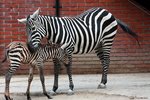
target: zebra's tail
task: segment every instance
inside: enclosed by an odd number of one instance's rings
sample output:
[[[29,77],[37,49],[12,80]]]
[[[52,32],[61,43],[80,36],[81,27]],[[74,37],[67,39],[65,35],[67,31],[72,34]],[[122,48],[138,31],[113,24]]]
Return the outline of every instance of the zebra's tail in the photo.
[[[2,67],[2,63],[4,63],[7,59],[7,57],[9,50],[6,50],[5,54],[5,58],[0,62],[0,67]]]
[[[118,24],[123,30],[124,31],[128,33],[135,38],[139,46],[140,46],[139,40],[139,36],[134,32],[130,29],[128,25],[118,19],[116,19],[116,20]]]

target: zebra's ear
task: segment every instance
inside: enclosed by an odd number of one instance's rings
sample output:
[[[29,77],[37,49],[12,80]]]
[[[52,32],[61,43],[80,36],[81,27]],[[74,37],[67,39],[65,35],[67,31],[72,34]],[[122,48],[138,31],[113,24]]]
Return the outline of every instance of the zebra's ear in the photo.
[[[60,47],[64,50],[68,45],[68,43],[65,43]]]
[[[40,6],[31,16],[31,18],[36,19],[39,14],[40,10]]]
[[[23,19],[18,19],[17,18],[18,22],[25,23],[27,22],[27,18],[21,18]]]

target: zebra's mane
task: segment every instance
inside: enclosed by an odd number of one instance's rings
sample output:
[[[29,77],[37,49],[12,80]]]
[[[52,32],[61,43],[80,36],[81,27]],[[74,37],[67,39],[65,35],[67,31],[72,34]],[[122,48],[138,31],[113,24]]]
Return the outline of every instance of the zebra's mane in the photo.
[[[79,15],[76,16],[76,18],[81,18],[81,19],[86,15],[89,13],[94,12],[92,11],[96,11],[94,10],[100,8],[98,9],[102,9],[103,8],[96,7],[94,8],[92,8],[87,10]]]
[[[25,42],[17,41],[13,41],[15,42],[11,42],[8,46],[7,44],[6,49],[13,49],[17,47],[19,45],[25,47],[27,47],[27,44]]]
[[[94,10],[100,8],[98,9],[103,9],[99,7],[96,7],[94,8],[89,9],[82,13],[78,15],[74,16],[69,16],[57,17],[60,18],[81,18],[82,20],[83,17],[89,13],[94,12],[92,11],[96,11]],[[44,16],[45,17],[54,17],[56,16],[46,15],[37,15],[40,17]]]

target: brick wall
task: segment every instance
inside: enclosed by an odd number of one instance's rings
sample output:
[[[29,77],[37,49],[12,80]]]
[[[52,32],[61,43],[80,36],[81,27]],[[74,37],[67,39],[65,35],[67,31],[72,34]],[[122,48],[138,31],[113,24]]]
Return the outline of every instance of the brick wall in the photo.
[[[60,0],[60,3],[62,7],[60,10],[60,15],[63,16],[73,16],[77,15],[90,8],[95,7],[102,7],[107,9],[117,18],[118,18],[128,24],[134,31],[138,33],[138,34],[141,38],[140,40],[141,46],[139,47],[138,45],[132,37],[126,34],[119,28],[118,34],[116,36],[113,47],[111,53],[111,61],[109,73],[114,73],[137,72],[149,72],[150,70],[150,16],[146,14],[134,6],[126,0]],[[13,41],[26,41],[25,29],[25,25],[21,24],[16,21],[18,20],[16,19],[25,17],[29,14],[30,14],[34,11],[39,7],[41,7],[41,11],[40,14],[49,15],[55,15],[55,10],[53,7],[55,4],[55,0],[0,0],[0,35],[0,59],[1,61],[4,56],[4,49],[7,44]],[[82,55],[74,55],[73,62],[73,73],[100,73],[101,71],[101,66],[99,61],[95,54],[91,53],[92,54]],[[53,73],[53,64],[52,62],[49,62],[45,63],[45,73],[50,74],[48,73]],[[17,72],[17,74],[27,74],[28,72],[28,65],[22,65],[20,69]],[[8,63],[5,63],[1,69],[0,70],[0,75],[4,74],[8,68]],[[61,73],[65,73],[65,69],[63,65]]]

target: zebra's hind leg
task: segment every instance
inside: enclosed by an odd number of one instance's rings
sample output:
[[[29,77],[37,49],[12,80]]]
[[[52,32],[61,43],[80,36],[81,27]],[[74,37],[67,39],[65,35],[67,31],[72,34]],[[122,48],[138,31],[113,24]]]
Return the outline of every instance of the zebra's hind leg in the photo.
[[[14,74],[17,69],[18,67],[19,69],[20,63],[18,63],[18,65],[17,63],[14,67],[13,64],[11,64],[8,70],[8,71],[5,76],[5,91],[4,95],[6,100],[13,100],[13,98],[10,98],[10,96],[9,87],[12,75]]]
[[[38,68],[40,76],[40,78],[43,90],[43,94],[46,96],[47,96],[48,99],[52,99],[53,98],[49,95],[48,94],[45,87],[45,80],[43,72],[43,64],[40,64],[40,66]]]
[[[27,97],[27,100],[31,100],[30,93],[30,89],[31,83],[33,79],[33,75],[35,67],[36,66],[31,66],[29,70],[29,71],[28,84],[26,93]]]
[[[5,76],[5,84],[6,82],[5,87],[5,91],[4,95],[6,100],[13,100],[13,98],[10,98],[9,87],[10,82],[12,75],[12,74],[13,73],[7,72]]]
[[[102,77],[101,82],[98,86],[98,88],[106,88],[107,78],[108,71],[110,60],[110,53],[111,45],[110,44],[108,45],[102,45],[102,44],[97,48],[95,49],[97,50],[95,50],[97,54],[97,55],[100,59],[102,64]]]
[[[103,58],[101,62],[102,62],[102,68],[103,66],[102,71],[102,77],[101,82],[98,86],[98,88],[106,88],[107,78],[108,70],[109,66],[109,62],[110,62],[109,58]]]

